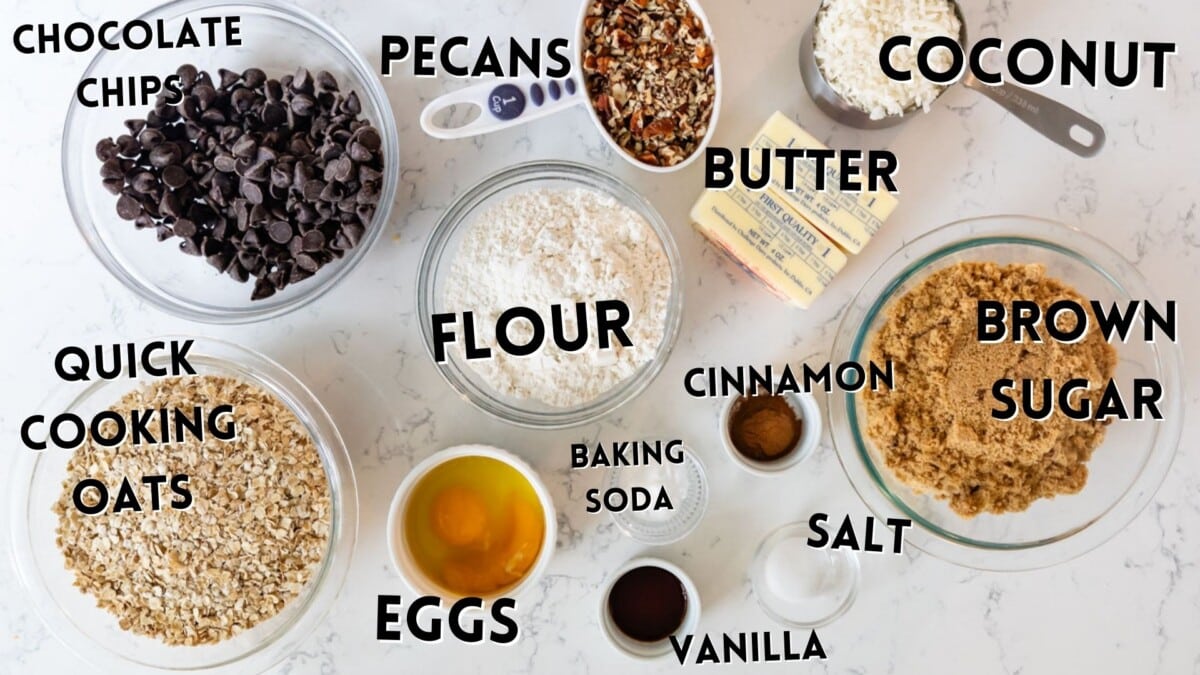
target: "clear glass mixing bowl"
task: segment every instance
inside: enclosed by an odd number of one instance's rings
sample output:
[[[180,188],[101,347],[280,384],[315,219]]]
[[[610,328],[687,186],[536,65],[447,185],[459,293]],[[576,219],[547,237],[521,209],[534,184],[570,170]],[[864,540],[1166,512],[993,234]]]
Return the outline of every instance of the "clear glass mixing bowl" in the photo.
[[[399,173],[398,134],[387,96],[371,66],[344,37],[324,21],[282,0],[255,0],[229,3],[222,0],[180,0],[157,7],[140,17],[150,23],[164,21],[164,35],[173,36],[186,18],[201,31],[200,16],[239,16],[241,45],[196,48],[100,50],[81,78],[149,74],[165,77],[187,62],[216,76],[218,67],[240,72],[250,67],[262,68],[271,78],[293,73],[302,65],[314,73],[323,69],[334,75],[342,92],[357,91],[364,115],[379,130],[383,141],[384,171],[377,211],[358,245],[341,258],[321,268],[313,277],[289,286],[267,299],[250,301],[252,282],[240,284],[199,259],[178,250],[178,238],[159,243],[153,229],[139,230],[115,214],[116,197],[102,187],[95,147],[99,140],[125,133],[124,120],[144,115],[154,104],[88,108],[72,98],[62,138],[62,169],[68,204],[80,232],[101,263],[129,288],[157,308],[185,318],[212,323],[245,323],[282,315],[319,298],[344,278],[363,258],[385,228],[392,209]]]
[[[325,409],[301,382],[273,361],[240,346],[206,338],[196,338],[188,359],[198,373],[240,378],[271,392],[288,406],[312,436],[320,454],[329,481],[332,509],[328,548],[305,588],[276,616],[218,644],[198,646],[173,646],[120,629],[115,616],[97,606],[94,598],[78,590],[55,541],[58,517],[51,509],[62,493],[70,451],[52,448],[39,452],[20,447],[11,483],[11,549],[22,583],[29,593],[33,607],[59,641],[102,672],[138,674],[187,671],[209,673],[260,673],[292,653],[325,617],[343,585],[355,545],[358,520],[357,490],[352,466],[344,442]],[[67,386],[37,411],[49,417],[71,410],[87,420],[137,386],[139,381],[122,379]]]
[[[671,286],[663,337],[653,357],[631,376],[593,400],[575,407],[559,408],[538,401],[517,399],[494,390],[452,349],[447,350],[448,359],[437,367],[446,381],[469,402],[494,417],[519,425],[538,428],[562,428],[586,423],[609,413],[638,395],[660,371],[676,341],[681,320],[682,302],[681,265],[678,251],[666,223],[649,202],[624,183],[604,172],[576,163],[555,161],[523,163],[498,172],[462,194],[449,208],[440,220],[427,244],[419,267],[417,305],[425,346],[432,359],[434,354],[431,315],[447,311],[464,309],[444,307],[444,284],[451,272],[460,240],[483,211],[513,194],[539,188],[563,189],[586,188],[611,196],[643,216],[658,236],[670,265]]]
[[[878,516],[908,516],[916,526],[906,540],[922,550],[956,564],[978,569],[1013,570],[1043,567],[1069,560],[1107,541],[1130,522],[1152,498],[1170,466],[1180,436],[1183,400],[1179,346],[1163,339],[1150,343],[1141,340],[1141,314],[1133,328],[1138,338],[1114,345],[1119,359],[1114,378],[1123,393],[1133,392],[1133,378],[1157,378],[1163,385],[1162,420],[1114,421],[1088,463],[1088,482],[1080,493],[1035,501],[1024,513],[984,514],[968,519],[955,514],[943,501],[916,492],[895,478],[867,434],[862,394],[831,395],[829,419],[836,452],[855,490]],[[883,323],[891,303],[936,271],[960,262],[1041,263],[1049,274],[1075,288],[1084,298],[1124,307],[1131,299],[1148,299],[1161,309],[1143,277],[1117,251],[1079,230],[1046,220],[1019,216],[996,216],[959,221],[942,227],[905,245],[877,270],[846,309],[833,349],[833,361],[866,361],[871,340]]]

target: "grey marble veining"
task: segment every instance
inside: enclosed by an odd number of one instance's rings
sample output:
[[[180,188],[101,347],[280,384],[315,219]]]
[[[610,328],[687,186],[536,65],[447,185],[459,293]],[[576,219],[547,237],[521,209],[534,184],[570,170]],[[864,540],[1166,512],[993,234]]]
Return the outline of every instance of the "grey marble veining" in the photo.
[[[669,673],[677,662],[634,663],[611,649],[600,635],[598,587],[620,563],[645,551],[603,518],[585,513],[582,494],[602,481],[602,470],[567,471],[570,441],[619,437],[684,438],[707,464],[713,500],[701,528],[677,545],[653,551],[687,568],[702,592],[704,632],[780,629],[755,605],[745,573],[757,542],[774,527],[818,510],[866,515],[828,444],[788,477],[763,481],[740,472],[723,456],[717,437],[717,402],[692,400],[682,392],[682,374],[693,365],[827,358],[844,304],[891,251],[939,225],[973,215],[1023,213],[1056,219],[1087,230],[1127,255],[1162,297],[1179,300],[1187,382],[1200,381],[1199,318],[1189,307],[1200,280],[1200,229],[1195,182],[1200,173],[1200,62],[1191,43],[1200,8],[1182,0],[963,1],[972,36],[1179,41],[1166,88],[1042,90],[1103,122],[1110,140],[1100,157],[1085,161],[1059,149],[974,92],[955,87],[929,113],[890,131],[864,132],[836,127],[806,99],[796,65],[797,41],[817,1],[708,0],[726,87],[715,144],[738,146],[777,108],[800,120],[815,136],[835,146],[892,149],[900,158],[901,207],[809,312],[787,309],[706,245],[688,226],[687,213],[703,182],[700,164],[666,177],[642,173],[611,153],[582,108],[483,138],[440,142],[424,136],[415,120],[423,104],[463,82],[412,77],[408,63],[385,82],[401,134],[403,172],[391,226],[357,270],[338,288],[308,308],[263,324],[225,328],[180,321],[144,305],[101,268],[76,232],[62,196],[58,148],[66,101],[89,57],[70,55],[20,56],[7,43],[0,53],[6,127],[0,196],[6,214],[0,230],[0,425],[8,452],[18,452],[15,425],[56,383],[48,376],[51,356],[58,347],[185,332],[235,339],[280,361],[317,392],[345,435],[356,467],[361,509],[359,543],[343,593],[322,627],[273,673]],[[679,343],[657,380],[641,397],[604,420],[572,430],[534,433],[491,420],[458,398],[439,378],[420,341],[414,280],[423,243],[446,205],[482,177],[518,160],[568,158],[610,170],[642,191],[666,217],[684,258],[685,310]],[[1200,673],[1200,474],[1200,422],[1188,420],[1175,463],[1153,503],[1117,538],[1072,562],[1042,571],[1000,575],[958,568],[913,550],[900,557],[864,557],[861,596],[846,616],[819,632],[830,660],[800,667],[762,666],[764,672],[1022,675]],[[557,555],[541,585],[520,601],[521,641],[507,647],[380,643],[374,637],[375,594],[407,592],[388,560],[384,539],[385,512],[393,491],[413,464],[439,448],[468,441],[509,447],[535,465],[549,484],[560,512]],[[381,33],[572,36],[578,4],[561,0],[437,1],[302,0],[301,4],[334,24],[375,64]],[[5,563],[0,576],[0,674],[82,672],[86,667],[44,629]],[[131,17],[150,4],[9,0],[4,9],[6,37],[17,23]],[[1200,393],[1192,388],[1186,408],[1194,411]],[[6,500],[3,548],[9,543]]]

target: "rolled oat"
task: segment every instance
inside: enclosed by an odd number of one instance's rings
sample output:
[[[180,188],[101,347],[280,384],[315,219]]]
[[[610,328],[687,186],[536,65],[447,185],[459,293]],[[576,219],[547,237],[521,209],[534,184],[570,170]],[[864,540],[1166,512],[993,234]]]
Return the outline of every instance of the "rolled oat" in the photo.
[[[328,479],[314,441],[297,417],[277,397],[259,387],[237,379],[218,376],[191,376],[160,379],[128,393],[110,409],[118,412],[169,407],[232,405],[239,433],[232,441],[207,438],[174,443],[135,445],[129,441],[109,449],[87,441],[70,459],[62,496],[54,508],[59,518],[56,540],[79,589],[95,597],[98,605],[116,616],[121,628],[174,646],[218,643],[273,617],[302,592],[327,550],[331,524],[331,500]],[[80,479],[95,478],[112,487],[127,479],[137,486],[145,474],[188,474],[193,502],[187,509],[82,515],[73,505],[71,492]]]

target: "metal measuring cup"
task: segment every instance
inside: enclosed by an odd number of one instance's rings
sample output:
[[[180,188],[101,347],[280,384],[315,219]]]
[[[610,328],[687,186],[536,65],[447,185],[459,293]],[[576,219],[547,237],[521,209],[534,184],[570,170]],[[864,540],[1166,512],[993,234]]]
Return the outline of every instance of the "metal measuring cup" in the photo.
[[[960,79],[963,86],[983,94],[1003,107],[1045,137],[1082,157],[1091,157],[1097,154],[1104,145],[1106,137],[1103,127],[1092,119],[1064,105],[1027,89],[1010,84],[991,85],[983,83],[969,71]],[[878,129],[896,126],[919,111],[919,105],[906,110],[900,115],[891,115],[872,120],[870,114],[853,105],[840,96],[825,78],[815,58],[815,29],[825,5],[823,1],[814,19],[802,37],[799,57],[800,71],[807,91],[820,110],[839,123],[862,129]],[[962,10],[956,0],[949,0],[960,22],[959,44],[966,50],[968,43],[967,27]],[[1078,139],[1071,134],[1076,128],[1080,128],[1082,138]],[[950,88],[948,84],[937,94],[938,98]]]

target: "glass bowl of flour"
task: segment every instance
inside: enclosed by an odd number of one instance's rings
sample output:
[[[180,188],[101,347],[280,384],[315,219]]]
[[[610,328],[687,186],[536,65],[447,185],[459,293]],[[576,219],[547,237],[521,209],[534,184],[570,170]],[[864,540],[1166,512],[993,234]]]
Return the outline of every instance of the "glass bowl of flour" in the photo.
[[[682,308],[679,252],[664,221],[648,201],[615,177],[584,165],[557,161],[524,163],[492,175],[460,196],[443,215],[427,244],[418,273],[418,309],[425,346],[444,378],[458,393],[484,412],[511,423],[535,428],[560,428],[583,424],[607,414],[637,396],[658,374],[677,338]]]

